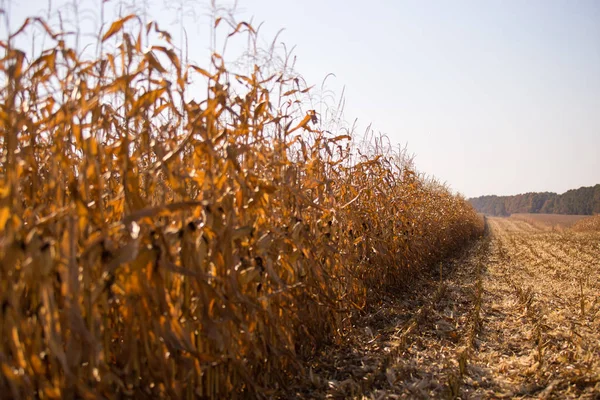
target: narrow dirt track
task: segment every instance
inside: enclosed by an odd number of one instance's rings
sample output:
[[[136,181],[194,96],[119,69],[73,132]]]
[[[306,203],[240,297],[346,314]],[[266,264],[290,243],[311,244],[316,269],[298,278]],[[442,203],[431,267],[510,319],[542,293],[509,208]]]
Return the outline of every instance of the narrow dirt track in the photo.
[[[561,232],[535,227],[525,222],[499,218],[489,218],[487,235],[471,247],[463,256],[444,265],[441,280],[433,274],[416,281],[411,289],[395,298],[386,300],[380,309],[357,322],[355,331],[343,346],[325,349],[314,361],[309,383],[294,393],[299,398],[370,398],[374,399],[415,398],[569,398],[600,399],[600,233]]]

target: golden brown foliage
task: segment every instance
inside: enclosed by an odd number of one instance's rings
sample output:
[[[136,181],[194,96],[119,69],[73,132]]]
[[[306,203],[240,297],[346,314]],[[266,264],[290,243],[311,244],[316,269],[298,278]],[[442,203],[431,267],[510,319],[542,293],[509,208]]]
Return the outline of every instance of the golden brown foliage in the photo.
[[[600,231],[600,215],[597,215],[589,217],[580,220],[575,223],[572,227],[573,230],[582,232],[587,231]]]
[[[541,229],[551,229],[558,230],[571,227],[579,221],[588,217],[584,215],[547,214],[519,213],[517,214],[512,214],[510,218],[512,219],[526,222]]]
[[[54,44],[32,61],[9,40],[1,43],[6,52],[1,61],[0,125],[2,152],[0,176],[0,390],[15,398],[45,398],[113,396],[188,398],[267,394],[302,369],[301,359],[323,343],[340,340],[349,323],[348,316],[364,307],[377,291],[401,282],[454,251],[482,231],[481,221],[464,199],[416,175],[402,158],[384,153],[357,156],[349,135],[333,135],[314,127],[318,117],[313,110],[300,114],[293,106],[302,90],[296,77],[282,73],[266,76],[259,65],[247,76],[228,71],[221,56],[215,53],[207,70],[181,62],[166,34],[154,22],[144,26],[133,15],[112,23],[102,39],[122,37],[118,48],[86,62],[40,19],[27,21],[45,28]],[[190,100],[191,77],[206,79],[207,91],[202,101]],[[165,42],[143,51],[151,34],[160,35]],[[234,34],[256,35],[249,25],[239,24]]]

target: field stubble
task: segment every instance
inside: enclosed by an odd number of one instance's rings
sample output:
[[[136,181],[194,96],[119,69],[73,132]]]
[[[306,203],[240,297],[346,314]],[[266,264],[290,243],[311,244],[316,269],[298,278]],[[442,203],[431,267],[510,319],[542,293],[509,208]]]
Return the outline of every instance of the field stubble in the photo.
[[[322,358],[314,362],[316,379],[313,388],[324,397],[381,398],[570,398],[597,399],[600,395],[600,239],[599,233],[581,233],[570,231],[554,231],[507,218],[488,218],[488,235],[472,246],[462,257],[443,265],[441,281],[432,272],[395,297],[387,299],[372,313],[362,319],[354,337],[338,352],[324,350]],[[402,338],[398,343],[398,332]]]
[[[489,312],[489,332],[497,339],[482,342],[493,344],[479,353],[475,364],[484,365],[496,380],[496,390],[505,396],[526,396],[564,398],[596,398],[600,393],[600,265],[599,234],[583,234],[570,231],[550,232],[525,224],[517,230],[512,229],[512,223],[509,219],[490,218],[489,222],[494,238],[486,288],[490,295],[486,308]]]

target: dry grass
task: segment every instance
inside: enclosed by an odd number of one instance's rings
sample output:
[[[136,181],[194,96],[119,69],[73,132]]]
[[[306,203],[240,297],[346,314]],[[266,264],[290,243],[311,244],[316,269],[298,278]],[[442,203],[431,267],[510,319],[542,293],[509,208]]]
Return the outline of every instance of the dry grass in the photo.
[[[96,58],[85,60],[42,20],[29,20],[23,29],[35,24],[47,32],[47,48],[36,58],[13,46],[14,36],[0,44],[6,53],[0,62],[3,86],[0,96],[1,161],[0,166],[0,391],[13,398],[66,398],[129,397],[207,398],[268,396],[305,371],[303,360],[327,343],[341,343],[354,315],[384,293],[464,246],[482,232],[482,222],[465,200],[418,176],[405,158],[376,146],[362,153],[347,133],[321,130],[317,113],[300,107],[306,89],[288,69],[269,74],[258,64],[247,74],[231,72],[217,53],[205,69],[184,63],[178,56],[167,35],[153,22],[144,27],[134,15],[114,22],[101,40],[121,39],[114,51],[104,49]],[[254,28],[244,23],[233,25],[234,34],[256,39]],[[206,93],[192,93],[191,78],[206,82]]]

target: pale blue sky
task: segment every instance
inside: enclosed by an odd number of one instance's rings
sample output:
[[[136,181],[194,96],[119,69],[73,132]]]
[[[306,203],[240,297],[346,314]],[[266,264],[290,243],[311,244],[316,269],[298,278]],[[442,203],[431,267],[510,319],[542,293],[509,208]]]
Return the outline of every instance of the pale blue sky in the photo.
[[[319,84],[328,72],[337,76],[327,84],[339,94],[346,87],[345,117],[349,122],[358,117],[358,134],[371,122],[374,129],[388,135],[393,143],[408,144],[409,152],[416,154],[416,164],[419,170],[435,176],[466,196],[489,194],[513,194],[531,191],[563,191],[600,182],[600,1],[553,0],[525,1],[415,1],[239,0],[237,18],[265,22],[261,31],[266,44],[280,28],[286,28],[279,40],[296,47],[297,69],[310,82]],[[193,40],[190,44],[191,58],[205,66],[208,43],[208,20],[201,16],[196,22],[189,20],[186,24]],[[45,8],[48,0],[14,0],[11,11],[14,25],[27,14]],[[166,26],[172,20],[163,9],[163,0],[150,0],[153,15]],[[199,14],[207,2],[198,2]],[[84,1],[88,6],[99,2]]]

